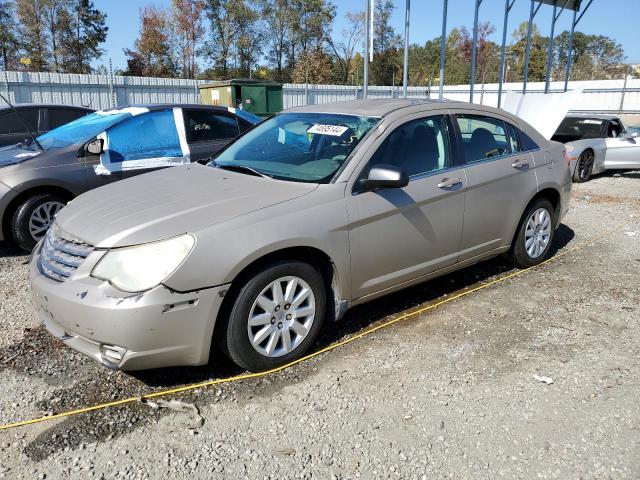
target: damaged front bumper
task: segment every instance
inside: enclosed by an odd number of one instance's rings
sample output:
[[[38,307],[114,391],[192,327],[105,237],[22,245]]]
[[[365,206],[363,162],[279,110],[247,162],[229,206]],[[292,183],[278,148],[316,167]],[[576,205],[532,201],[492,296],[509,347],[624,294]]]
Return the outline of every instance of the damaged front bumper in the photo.
[[[173,366],[207,364],[215,321],[228,286],[220,286],[187,293],[175,292],[162,285],[142,293],[134,294],[123,292],[100,280],[90,277],[89,272],[101,253],[96,251],[88,257],[83,265],[67,281],[59,282],[42,275],[38,266],[39,254],[37,250],[30,262],[29,272],[34,305],[40,319],[48,330],[70,347],[97,360],[110,368],[126,370],[137,370]]]

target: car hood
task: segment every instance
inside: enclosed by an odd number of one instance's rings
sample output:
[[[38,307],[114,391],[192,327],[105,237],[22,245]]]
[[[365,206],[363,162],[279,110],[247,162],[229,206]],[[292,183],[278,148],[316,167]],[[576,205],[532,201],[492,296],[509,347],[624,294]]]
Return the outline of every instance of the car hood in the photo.
[[[99,248],[108,248],[134,245],[167,238],[188,232],[195,233],[206,227],[232,219],[241,215],[304,195],[314,190],[318,185],[280,181],[227,171],[198,164],[189,164],[165,169],[117,182],[88,192],[73,200],[57,215],[56,222],[63,231]]]
[[[0,147],[0,167],[19,163],[32,158],[40,154],[41,152],[37,150],[33,151],[26,149],[20,148],[16,145],[12,145]]]

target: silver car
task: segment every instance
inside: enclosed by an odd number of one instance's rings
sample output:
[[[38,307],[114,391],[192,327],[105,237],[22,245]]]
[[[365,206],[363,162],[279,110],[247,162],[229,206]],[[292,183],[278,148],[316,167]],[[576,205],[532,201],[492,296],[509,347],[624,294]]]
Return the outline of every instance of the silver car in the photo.
[[[34,251],[30,272],[35,308],[47,329],[70,347],[93,357],[108,367],[127,370],[208,363],[213,340],[237,365],[256,371],[283,365],[311,349],[324,322],[341,319],[349,307],[503,253],[519,268],[538,264],[548,256],[556,227],[569,206],[571,179],[563,145],[548,141],[518,118],[499,110],[465,103],[394,100],[354,101],[295,108],[264,121],[231,144],[207,165],[190,164],[147,174],[90,191],[71,201],[58,215],[53,227]]]
[[[640,139],[638,130],[627,127],[619,117],[614,115],[591,115],[578,114],[568,116],[563,120],[553,136],[552,140],[564,143],[568,154],[570,158],[572,177],[575,182],[587,182],[593,174],[597,174],[609,169],[633,169],[640,168]]]

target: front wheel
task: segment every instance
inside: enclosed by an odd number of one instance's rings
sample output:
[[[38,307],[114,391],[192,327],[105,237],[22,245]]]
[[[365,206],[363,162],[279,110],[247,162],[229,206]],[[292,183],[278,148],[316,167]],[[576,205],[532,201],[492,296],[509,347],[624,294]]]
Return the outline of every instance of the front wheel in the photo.
[[[65,200],[55,195],[54,194],[38,194],[27,198],[20,203],[13,214],[11,226],[11,232],[14,242],[22,249],[30,252],[40,239],[44,237],[47,231],[54,221],[56,215],[66,204]]]
[[[589,181],[591,177],[593,170],[595,156],[593,150],[585,150],[579,157],[577,163],[575,171],[573,175],[573,181],[577,183],[583,183]]]
[[[509,261],[519,268],[527,268],[541,263],[548,257],[555,230],[555,213],[553,207],[549,201],[543,198],[538,198],[528,206],[520,222],[517,233],[510,250],[506,255]]]
[[[219,331],[220,339],[223,343],[223,349],[236,364],[251,371],[263,371],[283,365],[301,357],[312,347],[320,331],[325,316],[326,294],[323,279],[319,272],[309,264],[296,261],[286,261],[272,264],[247,280],[238,293],[228,317],[222,319],[223,323]]]

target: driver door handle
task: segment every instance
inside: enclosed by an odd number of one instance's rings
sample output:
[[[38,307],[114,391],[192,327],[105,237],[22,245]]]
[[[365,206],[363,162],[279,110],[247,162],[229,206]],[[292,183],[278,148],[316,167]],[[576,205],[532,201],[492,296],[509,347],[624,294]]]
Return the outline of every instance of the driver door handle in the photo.
[[[458,177],[454,177],[456,178],[445,178],[439,183],[437,185],[438,188],[445,189],[453,187],[458,185],[462,183],[460,178]]]

